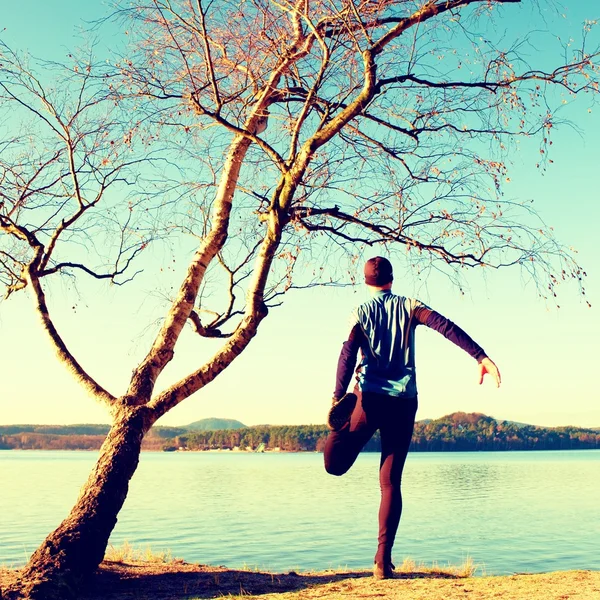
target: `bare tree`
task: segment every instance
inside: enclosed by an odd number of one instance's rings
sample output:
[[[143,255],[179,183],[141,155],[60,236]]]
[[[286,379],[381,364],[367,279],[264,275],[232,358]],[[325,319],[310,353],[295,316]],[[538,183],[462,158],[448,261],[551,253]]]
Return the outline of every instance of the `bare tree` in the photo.
[[[475,32],[492,18],[501,23],[510,0],[138,0],[118,11],[132,41],[128,53],[109,68],[82,61],[72,69],[60,91],[48,93],[21,58],[3,47],[0,95],[5,110],[25,111],[33,130],[13,133],[1,144],[0,183],[0,276],[8,295],[29,288],[42,321],[61,359],[89,391],[110,410],[114,423],[73,511],[32,556],[16,584],[4,592],[8,598],[67,596],[100,562],[137,465],[142,438],[159,417],[213,380],[247,347],[269,310],[288,289],[353,279],[346,271],[366,246],[382,245],[387,253],[398,253],[417,270],[439,269],[453,277],[470,267],[520,266],[530,273],[542,293],[553,295],[560,280],[574,279],[581,285],[583,271],[529,207],[504,198],[501,187],[507,176],[506,158],[515,138],[539,135],[541,163],[546,159],[552,129],[558,122],[551,105],[580,93],[597,93],[597,51],[587,48],[590,23],[586,25],[580,49],[567,48],[551,69],[540,70],[523,60],[522,39],[495,44]],[[128,389],[112,395],[90,376],[77,361],[55,327],[44,296],[44,278],[67,274],[105,278],[117,283],[131,276],[131,262],[157,237],[181,234],[198,240],[186,272],[144,359],[133,371]],[[200,336],[224,339],[212,359],[164,390],[154,384],[173,357],[176,344],[187,322]],[[135,184],[154,160],[164,161],[161,186],[143,194]],[[109,226],[112,242],[96,252],[91,245],[101,228]],[[147,202],[163,229],[150,225]]]

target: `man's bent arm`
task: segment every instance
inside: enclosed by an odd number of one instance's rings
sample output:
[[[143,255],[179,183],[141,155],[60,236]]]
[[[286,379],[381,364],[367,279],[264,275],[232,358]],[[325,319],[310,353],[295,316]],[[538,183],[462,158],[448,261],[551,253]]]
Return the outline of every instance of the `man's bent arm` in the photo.
[[[356,322],[351,331],[348,340],[343,344],[338,361],[336,376],[336,384],[333,398],[338,399],[342,398],[346,392],[355,369],[359,349],[364,338],[364,334],[359,324]]]

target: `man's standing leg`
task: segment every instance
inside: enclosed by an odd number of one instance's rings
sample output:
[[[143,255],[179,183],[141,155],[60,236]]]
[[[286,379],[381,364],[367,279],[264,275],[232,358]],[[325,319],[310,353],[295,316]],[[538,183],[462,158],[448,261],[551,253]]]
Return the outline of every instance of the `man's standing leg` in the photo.
[[[408,399],[378,396],[380,419],[380,428],[382,448],[380,471],[381,500],[379,514],[379,527],[378,548],[375,558],[376,567],[375,576],[386,577],[391,577],[392,550],[402,511],[401,478],[409,447],[411,442],[418,402],[416,397]],[[371,406],[367,406],[368,413]]]

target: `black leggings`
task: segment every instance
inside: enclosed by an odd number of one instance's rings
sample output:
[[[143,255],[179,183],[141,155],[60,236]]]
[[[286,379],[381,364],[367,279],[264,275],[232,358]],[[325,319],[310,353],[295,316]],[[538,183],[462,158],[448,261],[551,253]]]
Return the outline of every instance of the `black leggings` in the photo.
[[[355,388],[358,400],[351,418],[350,427],[338,432],[330,432],[324,450],[325,470],[332,475],[342,475],[350,469],[363,447],[371,438],[376,430],[380,430],[382,448],[380,466],[380,475],[381,499],[379,513],[379,525],[378,548],[374,562],[391,562],[391,554],[402,511],[401,478],[413,431],[418,402],[416,397],[407,399],[366,392],[362,393]]]

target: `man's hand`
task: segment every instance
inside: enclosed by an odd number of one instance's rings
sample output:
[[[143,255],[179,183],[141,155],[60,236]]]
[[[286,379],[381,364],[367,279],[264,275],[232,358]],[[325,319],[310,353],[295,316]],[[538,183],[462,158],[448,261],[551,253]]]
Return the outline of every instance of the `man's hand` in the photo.
[[[498,388],[500,387],[501,382],[501,378],[500,373],[497,367],[493,361],[487,357],[486,357],[479,362],[479,371],[480,375],[479,384],[483,384],[484,376],[489,373],[494,379]]]

